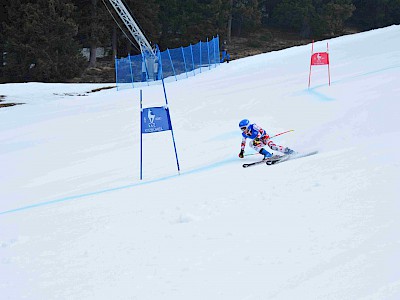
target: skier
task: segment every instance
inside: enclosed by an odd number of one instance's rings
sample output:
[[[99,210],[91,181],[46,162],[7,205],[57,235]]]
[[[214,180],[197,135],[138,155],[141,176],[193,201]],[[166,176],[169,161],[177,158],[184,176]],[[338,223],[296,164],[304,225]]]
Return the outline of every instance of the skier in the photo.
[[[240,121],[239,126],[242,131],[242,135],[241,150],[238,157],[243,158],[244,156],[244,151],[246,143],[247,138],[253,140],[249,142],[249,146],[259,153],[264,155],[264,159],[271,157],[273,155],[262,147],[267,146],[271,149],[288,155],[296,153],[287,147],[280,146],[275,144],[272,140],[269,140],[270,136],[269,136],[264,129],[255,124],[250,124],[250,121],[247,119],[243,119],[245,120]]]

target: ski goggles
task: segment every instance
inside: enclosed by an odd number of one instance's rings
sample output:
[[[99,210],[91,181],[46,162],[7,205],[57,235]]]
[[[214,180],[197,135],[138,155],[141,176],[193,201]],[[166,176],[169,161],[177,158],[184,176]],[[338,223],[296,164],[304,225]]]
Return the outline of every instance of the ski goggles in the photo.
[[[247,127],[245,126],[241,127],[240,127],[242,131],[248,130],[247,129]]]

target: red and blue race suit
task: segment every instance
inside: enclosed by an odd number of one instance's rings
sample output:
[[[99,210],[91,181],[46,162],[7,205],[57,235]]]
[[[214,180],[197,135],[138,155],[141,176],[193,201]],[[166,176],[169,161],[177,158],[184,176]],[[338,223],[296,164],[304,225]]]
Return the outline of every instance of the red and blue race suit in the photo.
[[[242,135],[241,150],[245,150],[246,140],[248,138],[252,140],[249,142],[249,146],[258,152],[266,145],[271,149],[276,151],[285,152],[285,147],[277,145],[271,140],[269,140],[270,137],[263,128],[255,124],[250,124],[245,131],[242,132]]]

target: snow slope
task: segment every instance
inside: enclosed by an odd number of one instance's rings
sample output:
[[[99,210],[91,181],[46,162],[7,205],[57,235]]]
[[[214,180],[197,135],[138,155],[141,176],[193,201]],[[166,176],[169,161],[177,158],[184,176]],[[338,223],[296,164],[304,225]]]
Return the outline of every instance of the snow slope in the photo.
[[[178,175],[170,132],[143,135],[144,181],[139,180],[140,133],[139,128],[139,89],[118,91],[110,89],[88,94],[91,89],[113,85],[28,83],[0,85],[0,92],[9,101],[27,103],[23,105],[0,109],[0,299],[373,299],[400,299],[399,170],[400,131],[399,127],[400,25],[315,43],[314,51],[324,51],[329,41],[332,83],[328,87],[326,66],[313,68],[311,89],[307,89],[311,44],[241,59],[178,82],[167,83],[166,87],[181,171]],[[265,128],[271,135],[290,129],[296,130],[273,140],[277,143],[288,146],[300,152],[320,150],[316,155],[275,165],[242,169],[242,163],[260,159],[257,154],[238,159],[241,138],[237,123],[246,117]],[[142,87],[145,107],[164,105],[162,86]],[[247,147],[246,154],[254,153]]]

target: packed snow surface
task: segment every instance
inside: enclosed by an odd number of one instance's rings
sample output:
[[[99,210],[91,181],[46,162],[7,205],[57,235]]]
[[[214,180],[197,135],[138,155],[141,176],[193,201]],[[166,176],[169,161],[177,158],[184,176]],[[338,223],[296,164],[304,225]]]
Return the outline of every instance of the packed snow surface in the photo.
[[[171,131],[143,135],[143,180],[140,180],[140,89],[143,94],[143,107],[165,106],[162,84],[119,90],[115,88],[89,92],[112,84],[57,84],[29,83],[0,85],[0,93],[5,101],[26,104],[0,109],[0,299],[150,299],[196,300],[211,299],[400,299],[400,157],[400,83],[400,25],[314,43],[314,51],[324,52],[329,42],[331,83],[329,87],[327,66],[313,66],[310,89],[308,83],[311,44],[236,60],[183,80],[165,83],[180,169],[178,173]],[[261,126],[271,135],[293,129],[294,131],[273,139],[275,143],[289,147],[301,153],[317,150],[319,154],[271,166],[261,165],[246,169],[242,168],[243,163],[262,159],[247,146],[245,158],[239,159],[241,136],[237,123],[245,117]]]

